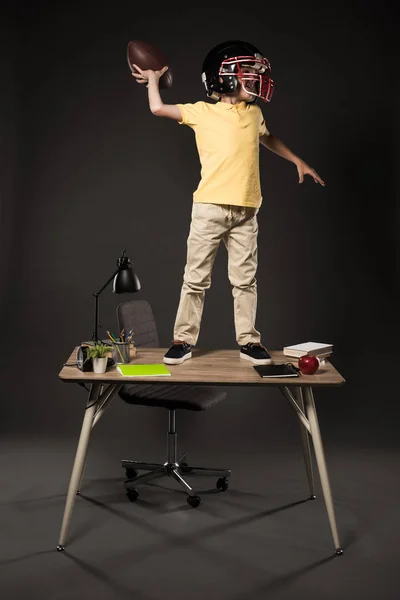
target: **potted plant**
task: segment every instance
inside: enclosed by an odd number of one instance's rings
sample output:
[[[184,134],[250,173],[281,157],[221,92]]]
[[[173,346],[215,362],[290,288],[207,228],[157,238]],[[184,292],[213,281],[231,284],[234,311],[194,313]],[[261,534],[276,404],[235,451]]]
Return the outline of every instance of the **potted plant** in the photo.
[[[108,356],[107,355],[110,351],[110,346],[100,343],[95,343],[94,346],[89,346],[87,350],[87,360],[92,359],[93,367],[93,371],[96,373],[101,374],[106,372]]]

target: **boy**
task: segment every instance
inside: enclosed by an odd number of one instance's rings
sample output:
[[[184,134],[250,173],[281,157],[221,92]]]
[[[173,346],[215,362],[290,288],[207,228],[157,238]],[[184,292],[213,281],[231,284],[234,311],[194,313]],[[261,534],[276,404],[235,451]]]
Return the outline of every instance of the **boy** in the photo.
[[[180,300],[175,322],[172,346],[163,358],[166,364],[179,364],[192,357],[191,349],[197,342],[203,309],[205,292],[211,285],[211,273],[219,244],[222,239],[228,251],[228,274],[233,290],[236,339],[240,347],[240,357],[260,365],[271,363],[271,356],[261,342],[261,337],[255,326],[257,303],[257,214],[262,201],[259,176],[259,143],[296,165],[301,184],[305,174],[311,175],[316,183],[325,184],[317,173],[267,130],[262,113],[256,102],[259,97],[268,103],[271,99],[273,88],[268,60],[251,44],[240,41],[227,41],[210,50],[203,64],[202,78],[208,96],[217,101],[217,104],[205,103],[164,105],[159,92],[159,79],[169,67],[165,66],[161,71],[142,70],[134,64],[138,72],[133,74],[138,83],[147,84],[150,109],[155,116],[169,117],[194,129],[201,166],[201,180],[194,194],[190,231],[187,243],[187,260]]]

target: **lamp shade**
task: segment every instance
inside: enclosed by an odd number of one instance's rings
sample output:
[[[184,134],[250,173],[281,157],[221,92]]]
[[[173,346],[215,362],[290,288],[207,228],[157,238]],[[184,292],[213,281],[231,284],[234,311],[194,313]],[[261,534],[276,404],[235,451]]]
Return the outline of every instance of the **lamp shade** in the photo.
[[[114,278],[113,283],[113,292],[118,294],[123,293],[135,293],[141,289],[141,285],[137,275],[133,272],[131,267],[127,267],[120,270]]]
[[[118,271],[113,280],[113,292],[118,294],[121,293],[135,293],[141,289],[141,285],[139,279],[132,269],[130,259],[126,255],[125,248],[117,263]]]

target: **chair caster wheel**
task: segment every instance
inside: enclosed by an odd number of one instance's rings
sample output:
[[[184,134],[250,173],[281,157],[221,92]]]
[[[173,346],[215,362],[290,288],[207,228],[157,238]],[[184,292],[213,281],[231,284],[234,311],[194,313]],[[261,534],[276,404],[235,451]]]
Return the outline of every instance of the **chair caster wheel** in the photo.
[[[188,496],[187,501],[190,506],[194,508],[198,507],[200,504],[201,500],[199,496]]]
[[[227,490],[229,486],[228,480],[226,477],[222,477],[218,479],[216,486],[220,491],[225,491]]]
[[[62,545],[58,545],[57,547],[57,551],[61,552],[64,551],[65,547]]]
[[[126,471],[126,475],[127,479],[134,479],[138,474],[137,470],[133,468],[127,468]]]
[[[127,491],[127,495],[128,499],[132,502],[134,502],[138,499],[139,495],[139,493],[136,488],[132,488],[128,490]]]
[[[179,470],[183,473],[190,473],[192,470],[192,468],[188,466],[188,463],[184,461],[179,463]]]
[[[338,555],[343,555],[343,550],[341,548],[337,548],[339,549],[336,549],[335,554]]]

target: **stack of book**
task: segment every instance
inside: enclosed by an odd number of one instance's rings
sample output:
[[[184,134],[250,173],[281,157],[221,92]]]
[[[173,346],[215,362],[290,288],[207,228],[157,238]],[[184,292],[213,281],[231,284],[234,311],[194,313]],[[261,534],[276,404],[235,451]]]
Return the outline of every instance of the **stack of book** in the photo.
[[[298,344],[284,347],[283,350],[284,355],[298,358],[305,355],[316,356],[322,361],[329,357],[332,353],[333,349],[333,345],[331,344],[312,342],[307,342]]]

